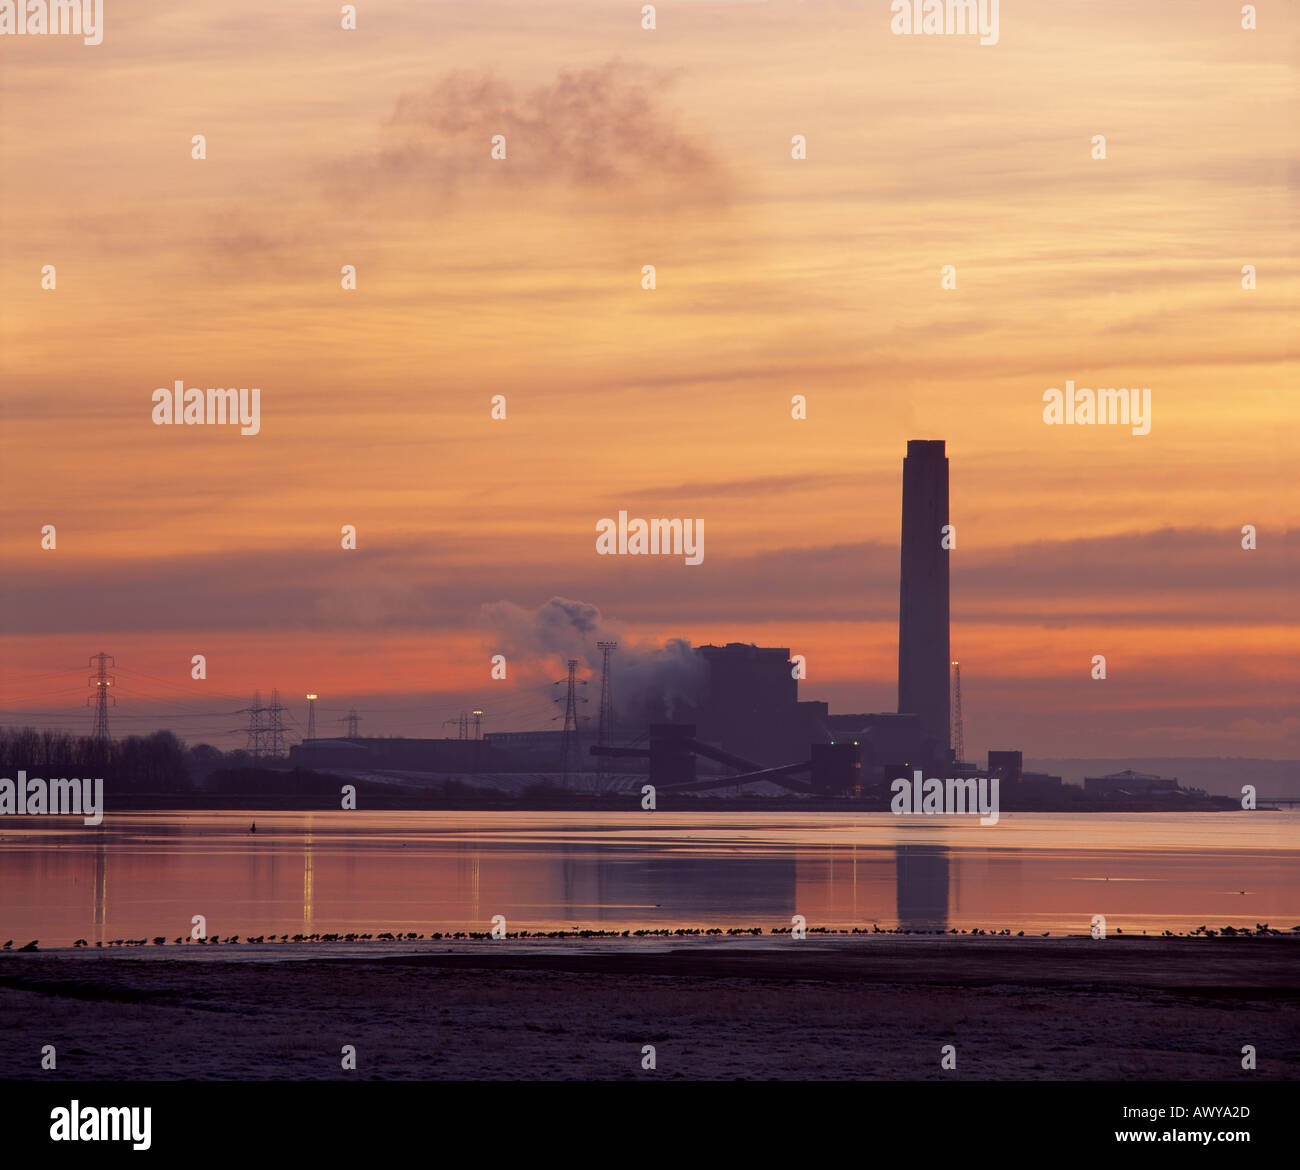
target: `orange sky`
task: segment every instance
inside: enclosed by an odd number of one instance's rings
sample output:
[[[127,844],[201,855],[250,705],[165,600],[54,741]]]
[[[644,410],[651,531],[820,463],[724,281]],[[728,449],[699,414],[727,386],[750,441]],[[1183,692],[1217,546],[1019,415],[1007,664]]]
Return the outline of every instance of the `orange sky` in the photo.
[[[893,707],[901,459],[908,438],[946,438],[952,464],[953,654],[962,660],[968,747],[1023,746],[1031,755],[1300,755],[1296,621],[1296,53],[1300,16],[1290,5],[1261,4],[1258,31],[1240,30],[1237,4],[1002,4],[1000,39],[892,36],[882,2],[660,3],[653,33],[628,2],[363,3],[356,32],[341,31],[336,6],[232,0],[220,6],[108,5],[102,46],[56,37],[0,38],[0,598],[5,616],[0,720],[50,710],[80,729],[86,656],[103,648],[142,674],[133,701],[123,674],[119,730],[175,724],[192,740],[254,687],[363,707],[374,729],[431,735],[463,705],[482,704],[494,730],[545,717],[555,662],[524,662],[505,685],[486,677],[495,635],[480,610],[502,600],[532,612],[556,595],[594,603],[623,640],[747,641],[792,647],[810,661],[802,694],[843,711]],[[618,512],[705,518],[705,563],[595,556],[594,524]],[[1152,431],[1043,425],[1042,393],[1066,383],[1152,387]],[[152,392],[180,378],[188,386],[259,386],[262,431],[152,425]],[[189,680],[193,653],[209,655],[209,681]],[[358,551],[339,549],[340,525],[358,526]],[[793,393],[808,395],[808,421],[790,419]],[[1094,653],[1108,655],[1107,681],[1088,678]],[[1259,526],[1258,551],[1240,549],[1246,523]],[[491,395],[506,395],[508,419],[489,418]],[[39,548],[43,524],[57,525],[57,550]],[[357,291],[340,288],[342,265],[358,267]],[[1257,266],[1258,289],[1241,289],[1241,265]],[[793,134],[807,135],[808,159],[790,158]],[[495,133],[507,136],[507,160],[489,158]],[[940,288],[942,265],[956,265],[957,289]],[[192,135],[206,135],[207,159],[191,159]],[[1106,135],[1107,159],[1090,157],[1092,135]]]

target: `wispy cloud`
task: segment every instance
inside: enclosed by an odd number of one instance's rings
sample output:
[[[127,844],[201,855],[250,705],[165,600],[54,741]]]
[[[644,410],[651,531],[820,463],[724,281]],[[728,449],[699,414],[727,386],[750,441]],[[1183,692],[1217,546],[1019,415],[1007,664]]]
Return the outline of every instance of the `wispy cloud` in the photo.
[[[666,100],[675,78],[671,73],[625,62],[610,61],[598,67],[561,71],[551,83],[522,90],[489,71],[458,70],[398,96],[373,154],[360,165],[335,169],[348,197],[449,199],[467,194],[515,197],[526,191],[529,202],[559,193],[617,197],[620,204],[715,203],[725,198],[728,182],[720,160],[679,126]],[[491,157],[493,138],[505,137],[505,159]]]

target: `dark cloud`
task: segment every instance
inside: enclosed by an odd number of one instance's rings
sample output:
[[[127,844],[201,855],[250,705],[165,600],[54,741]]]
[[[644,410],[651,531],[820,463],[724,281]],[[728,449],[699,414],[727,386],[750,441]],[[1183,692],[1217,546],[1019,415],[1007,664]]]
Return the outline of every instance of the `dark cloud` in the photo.
[[[551,559],[525,555],[501,566],[489,561],[493,542],[445,532],[367,547],[359,559],[340,558],[333,549],[260,551],[121,564],[80,562],[70,568],[36,567],[0,581],[0,604],[12,628],[38,633],[214,630],[430,630],[471,626],[485,603],[513,604],[549,595],[599,597],[602,608],[630,624],[698,628],[702,623],[896,621],[900,554],[894,543],[859,541],[746,553],[713,528],[703,565],[687,567],[677,558],[597,557],[586,531],[562,546],[549,546]],[[1261,530],[1258,551],[1241,550],[1239,530],[1169,529],[1074,540],[1037,541],[986,550],[964,543],[952,567],[953,622],[985,622],[1032,627],[1073,623],[1243,625],[1286,620],[1300,569],[1300,542],[1291,531]],[[553,639],[535,642],[545,653],[568,654],[574,637],[595,640],[609,620],[575,602],[575,610],[547,609]],[[590,550],[590,561],[575,569],[574,551]]]
[[[665,101],[672,75],[613,60],[599,67],[561,72],[551,84],[522,91],[489,72],[456,71],[399,96],[381,131],[381,141],[371,159],[340,170],[351,197],[448,198],[473,191],[477,197],[490,192],[516,195],[525,188],[536,199],[548,189],[617,196],[621,208],[640,203],[714,202],[724,196],[725,178],[717,158],[680,127]],[[506,160],[493,160],[490,152],[494,135],[506,137]]]

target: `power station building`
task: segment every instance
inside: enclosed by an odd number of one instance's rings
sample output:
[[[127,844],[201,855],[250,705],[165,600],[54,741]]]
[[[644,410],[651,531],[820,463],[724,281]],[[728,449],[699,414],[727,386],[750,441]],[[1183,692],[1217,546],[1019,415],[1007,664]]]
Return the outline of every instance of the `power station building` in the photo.
[[[800,702],[787,648],[767,648],[735,643],[696,648],[709,666],[705,693],[693,717],[700,738],[736,755],[773,767],[809,758],[811,744],[850,742],[860,747],[863,782],[886,780],[915,768],[945,768],[950,762],[949,541],[949,471],[945,440],[909,440],[903,466],[897,712],[831,716],[825,703]]]
[[[706,662],[707,676],[702,696],[693,718],[699,738],[735,755],[770,767],[808,759],[810,743],[830,741],[823,723],[828,710],[825,703],[800,703],[789,647],[770,648],[741,643],[729,643],[725,646],[703,645],[693,651]]]
[[[949,522],[949,469],[944,440],[909,440],[903,464],[899,602],[898,712],[831,715],[825,702],[800,701],[789,648],[737,643],[694,647],[705,668],[698,694],[673,711],[676,724],[657,724],[645,754],[671,752],[677,742],[682,757],[701,755],[735,771],[781,769],[822,756],[823,762],[856,746],[853,784],[878,785],[922,767],[930,775],[952,764],[950,740],[949,571],[946,527]],[[290,754],[306,766],[360,754],[370,767],[441,769],[447,764],[474,771],[559,771],[561,732],[491,732],[481,741],[313,741]],[[580,756],[590,768],[591,729],[579,727]],[[624,728],[623,744],[640,740],[648,734],[646,725]],[[1004,774],[1021,771],[1019,758],[997,761]],[[619,748],[623,759],[642,754],[642,749]],[[813,745],[837,745],[832,749],[814,751]]]

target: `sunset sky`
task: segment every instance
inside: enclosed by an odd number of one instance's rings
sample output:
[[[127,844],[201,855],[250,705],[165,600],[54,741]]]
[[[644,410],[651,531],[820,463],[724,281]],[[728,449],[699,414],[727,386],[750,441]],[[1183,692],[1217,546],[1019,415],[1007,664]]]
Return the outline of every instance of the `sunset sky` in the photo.
[[[590,603],[623,645],[741,641],[790,647],[809,662],[800,694],[842,712],[895,708],[901,468],[908,438],[945,438],[951,463],[952,654],[961,661],[968,756],[1019,746],[1032,756],[1215,755],[1300,757],[1296,356],[1299,10],[1282,0],[1261,0],[1258,31],[1242,31],[1236,0],[1003,2],[996,46],[966,36],[892,36],[888,1],[660,2],[654,32],[626,0],[362,1],[355,32],[340,29],[340,4],[249,0],[202,6],[109,0],[101,46],[61,37],[0,38],[0,720],[89,730],[85,659],[104,649],[121,667],[115,732],[175,727],[186,739],[239,747],[237,705],[276,686],[304,725],[306,690],[321,693],[321,734],[355,704],[366,732],[438,735],[462,707],[483,706],[489,731],[548,726],[563,654],[530,655],[516,630],[554,596]],[[705,520],[705,562],[595,555],[595,522],[618,513]],[[1045,426],[1042,394],[1065,383],[1152,388],[1151,434],[1116,426]],[[153,390],[184,385],[260,387],[261,431],[151,423]],[[490,682],[489,657],[510,642],[511,677]],[[808,420],[791,419],[791,395],[807,395]],[[357,526],[357,551],[339,548],[343,524]],[[1107,656],[1108,679],[1090,678],[1092,655]],[[1244,524],[1258,526],[1258,549],[1241,549]],[[494,394],[506,395],[508,418],[489,417]],[[201,652],[209,679],[189,678]]]

